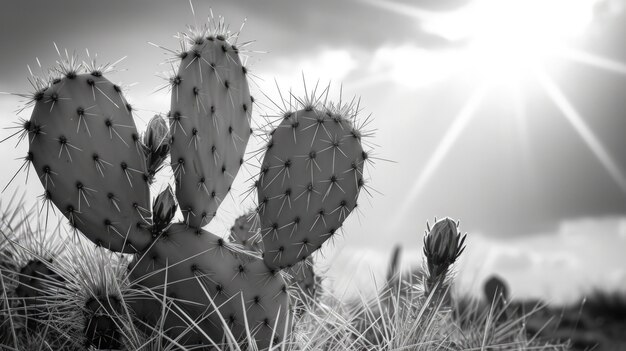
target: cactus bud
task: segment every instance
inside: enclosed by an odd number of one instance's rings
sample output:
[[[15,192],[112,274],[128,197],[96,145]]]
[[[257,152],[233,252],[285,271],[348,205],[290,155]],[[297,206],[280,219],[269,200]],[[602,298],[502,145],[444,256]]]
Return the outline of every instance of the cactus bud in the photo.
[[[172,191],[171,186],[168,185],[168,187],[158,195],[154,202],[153,207],[153,212],[154,216],[153,221],[153,233],[157,234],[161,232],[168,227],[176,212],[177,206],[174,195]]]
[[[156,115],[149,121],[146,132],[143,137],[143,142],[146,154],[148,171],[151,182],[154,178],[154,175],[160,170],[170,150],[169,137],[169,130],[166,122],[160,115]]]
[[[429,295],[434,293],[437,302],[443,298],[444,304],[448,304],[449,300],[448,282],[446,280],[449,268],[459,257],[465,249],[464,244],[466,235],[461,235],[458,231],[458,223],[449,218],[445,218],[436,222],[432,228],[428,227],[428,231],[424,239],[424,247],[423,249],[426,260],[427,272],[424,283],[425,293]]]
[[[466,236],[461,236],[457,228],[457,224],[451,218],[446,218],[436,222],[424,239],[424,251],[429,267],[430,271],[432,266],[437,273],[442,269],[446,269],[455,262],[465,249],[464,244]]]

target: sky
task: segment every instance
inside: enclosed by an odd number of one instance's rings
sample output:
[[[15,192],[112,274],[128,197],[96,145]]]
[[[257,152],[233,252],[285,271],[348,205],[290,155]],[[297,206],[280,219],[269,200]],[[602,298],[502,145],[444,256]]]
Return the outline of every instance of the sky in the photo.
[[[188,1],[54,1],[9,1],[0,15],[0,48],[0,92],[29,92],[27,65],[37,68],[37,57],[44,68],[51,67],[58,58],[54,44],[85,57],[85,47],[103,63],[125,58],[110,79],[128,86],[126,96],[136,108],[139,126],[157,112],[167,113],[170,97],[153,91],[162,84],[170,66],[162,64],[169,53],[149,43],[177,49],[176,33],[195,23],[203,24],[210,9],[224,16],[234,32],[246,21],[238,42],[254,41],[246,47],[247,64],[254,76],[251,93],[260,100],[253,117],[273,113],[268,98],[278,99],[276,86],[299,95],[303,90],[303,74],[309,86],[331,82],[331,96],[360,97],[363,117],[373,116],[369,127],[377,132],[371,140],[375,164],[368,170],[372,197],[362,196],[360,209],[345,222],[344,235],[318,260],[350,260],[369,252],[368,260],[377,270],[397,242],[413,253],[408,261],[417,259],[426,221],[448,216],[461,221],[461,230],[470,233],[467,268],[482,277],[494,271],[508,276],[514,286],[527,287],[535,265],[558,247],[570,263],[543,271],[545,281],[562,287],[568,284],[551,278],[579,272],[592,276],[595,269],[584,261],[607,259],[602,253],[611,252],[611,273],[597,284],[626,288],[626,258],[614,248],[626,249],[623,231],[626,214],[626,54],[626,3],[622,0],[500,0],[453,0],[193,1],[194,17]],[[223,206],[220,217],[209,228],[222,235],[237,216],[253,205],[239,199],[251,171],[245,169],[237,179],[234,200]],[[14,141],[0,144],[1,184],[6,184],[22,163],[14,160],[27,152],[25,143],[13,149]],[[0,95],[0,125],[9,127],[22,100],[14,95]],[[15,188],[26,189],[30,200],[43,191],[35,176],[25,186],[23,173],[1,196],[6,198]],[[541,294],[545,289],[519,289],[521,295]],[[19,115],[28,119],[28,110]]]

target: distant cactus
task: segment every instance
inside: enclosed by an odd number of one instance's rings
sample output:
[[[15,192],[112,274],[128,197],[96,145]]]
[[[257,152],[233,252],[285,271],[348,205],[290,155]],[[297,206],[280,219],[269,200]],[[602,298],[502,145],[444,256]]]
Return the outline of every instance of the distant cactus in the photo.
[[[508,287],[506,283],[501,277],[495,275],[490,277],[485,281],[484,286],[484,295],[488,303],[494,303],[498,305],[507,303],[509,300],[509,294]]]
[[[494,275],[485,281],[484,286],[484,293],[487,303],[493,308],[493,314],[497,317],[496,320],[501,323],[504,323],[508,318],[507,305],[510,304],[508,287],[505,281],[501,278]]]
[[[390,285],[394,279],[398,279],[400,272],[400,261],[402,249],[402,245],[396,245],[393,250],[391,256],[388,267],[386,277],[387,284]]]

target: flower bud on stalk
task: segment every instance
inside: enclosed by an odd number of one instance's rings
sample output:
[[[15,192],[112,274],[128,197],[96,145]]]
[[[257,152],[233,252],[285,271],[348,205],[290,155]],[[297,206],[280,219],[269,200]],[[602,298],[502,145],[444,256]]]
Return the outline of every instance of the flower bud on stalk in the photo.
[[[426,260],[427,269],[424,284],[425,293],[427,297],[433,294],[434,303],[438,303],[443,300],[444,305],[449,305],[448,283],[447,278],[449,271],[451,265],[455,263],[465,249],[464,244],[467,235],[461,235],[458,231],[458,223],[449,218],[445,218],[436,222],[431,229],[427,223],[427,233],[424,239],[424,253]]]
[[[165,190],[158,195],[153,204],[153,223],[152,230],[153,234],[159,234],[169,226],[177,210],[177,205],[171,186],[168,186]]]

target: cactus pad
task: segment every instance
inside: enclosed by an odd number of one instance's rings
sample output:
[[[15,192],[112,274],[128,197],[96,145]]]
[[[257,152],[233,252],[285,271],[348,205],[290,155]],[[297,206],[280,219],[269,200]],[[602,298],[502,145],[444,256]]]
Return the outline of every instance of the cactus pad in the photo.
[[[66,71],[64,77],[56,80],[44,91],[36,102],[28,127],[30,145],[29,154],[45,190],[44,199],[52,201],[73,227],[81,231],[94,243],[115,251],[135,252],[149,243],[151,236],[145,228],[149,225],[150,207],[145,160],[133,119],[120,88],[102,76],[101,72],[95,71],[89,74],[78,74],[74,71]]]
[[[237,340],[243,340],[246,336],[245,319],[259,347],[264,349],[272,342],[282,341],[289,319],[287,286],[279,273],[271,270],[259,259],[244,253],[235,253],[226,241],[204,230],[191,228],[180,222],[168,228],[143,256],[138,256],[131,266],[131,278],[137,286],[149,288],[154,296],[129,302],[138,317],[150,325],[157,325],[161,310],[161,303],[164,293],[174,304],[165,319],[165,328],[172,337],[181,337],[181,341],[188,346],[208,343],[207,339],[197,330],[186,330],[193,320],[218,345],[225,334],[224,321]],[[220,317],[212,306],[218,306]]]
[[[230,189],[232,183],[239,170],[250,134],[250,119],[252,108],[252,102],[246,76],[246,71],[240,60],[237,48],[229,43],[224,34],[219,32],[210,34],[205,30],[194,34],[191,39],[192,47],[182,53],[178,72],[171,80],[172,87],[171,110],[169,115],[171,138],[171,162],[176,181],[176,195],[187,224],[194,227],[201,227],[209,223],[216,214],[218,208]]]
[[[358,194],[363,184],[363,168],[367,155],[361,146],[361,136],[351,120],[345,114],[345,109],[317,108],[306,106],[299,111],[286,113],[280,125],[272,132],[262,164],[260,178],[257,183],[258,201],[258,211],[261,223],[261,232],[265,249],[264,260],[269,267],[276,268],[289,267],[306,258],[337,232],[346,218],[356,206]]]

